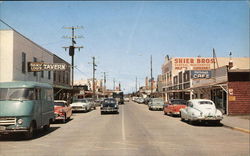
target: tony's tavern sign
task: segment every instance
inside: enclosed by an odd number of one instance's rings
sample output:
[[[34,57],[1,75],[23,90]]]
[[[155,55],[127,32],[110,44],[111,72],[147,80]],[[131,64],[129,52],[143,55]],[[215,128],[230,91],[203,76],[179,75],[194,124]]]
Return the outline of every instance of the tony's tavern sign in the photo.
[[[66,64],[62,63],[52,63],[36,62],[28,62],[28,71],[31,72],[47,71],[55,71],[57,70],[62,71],[66,70],[67,66]]]
[[[177,70],[187,69],[192,70],[210,70],[211,68],[211,64],[212,66],[215,62],[215,59],[213,58],[175,58],[174,61],[174,69]]]

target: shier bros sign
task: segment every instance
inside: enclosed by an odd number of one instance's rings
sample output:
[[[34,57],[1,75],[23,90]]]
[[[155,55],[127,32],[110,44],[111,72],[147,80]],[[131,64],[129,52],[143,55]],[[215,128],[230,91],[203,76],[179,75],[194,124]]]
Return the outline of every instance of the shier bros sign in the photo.
[[[210,70],[211,64],[212,66],[215,62],[215,59],[213,58],[175,58],[174,61],[174,66],[175,70],[189,69],[190,70]]]
[[[57,70],[62,71],[66,70],[67,66],[66,64],[62,63],[53,63],[37,62],[29,62],[28,65],[28,71],[31,72],[47,71],[55,71]]]
[[[211,66],[213,66],[215,62],[215,59],[213,58],[175,58],[174,61],[174,69],[177,70],[191,70],[191,78],[194,79],[210,79],[211,77]]]

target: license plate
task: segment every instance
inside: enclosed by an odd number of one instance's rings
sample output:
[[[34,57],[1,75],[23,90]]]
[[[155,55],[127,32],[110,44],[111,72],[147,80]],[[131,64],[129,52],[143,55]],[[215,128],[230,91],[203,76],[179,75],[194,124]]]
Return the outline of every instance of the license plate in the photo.
[[[0,130],[2,131],[6,129],[6,127],[4,126],[0,126]]]

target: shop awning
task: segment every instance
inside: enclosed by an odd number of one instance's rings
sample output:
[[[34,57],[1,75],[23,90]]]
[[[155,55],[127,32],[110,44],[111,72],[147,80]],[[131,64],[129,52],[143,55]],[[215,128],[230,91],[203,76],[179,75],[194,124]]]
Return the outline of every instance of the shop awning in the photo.
[[[59,85],[54,84],[53,86],[54,88],[65,89],[71,90],[74,89],[70,86],[67,86]]]
[[[225,87],[223,86],[227,86],[227,81],[223,81],[225,82],[216,82],[205,84],[204,84],[197,86],[189,88],[189,90],[199,88],[208,88],[218,86],[220,87],[221,86]]]

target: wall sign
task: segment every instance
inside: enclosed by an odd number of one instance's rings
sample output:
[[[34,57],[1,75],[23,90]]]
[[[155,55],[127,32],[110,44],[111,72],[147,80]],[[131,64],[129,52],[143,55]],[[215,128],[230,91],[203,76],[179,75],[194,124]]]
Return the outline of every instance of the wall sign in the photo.
[[[174,61],[174,69],[177,70],[187,69],[196,70],[210,70],[210,68],[211,64],[215,63],[215,59],[213,58],[175,58]]]
[[[201,70],[195,71],[197,70],[192,70],[191,73],[191,78],[194,79],[210,79],[211,77],[211,71],[209,70]]]
[[[67,65],[63,63],[53,63],[37,62],[28,62],[28,72],[32,72],[47,71],[65,71],[67,67]]]

